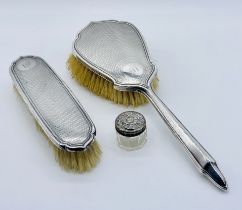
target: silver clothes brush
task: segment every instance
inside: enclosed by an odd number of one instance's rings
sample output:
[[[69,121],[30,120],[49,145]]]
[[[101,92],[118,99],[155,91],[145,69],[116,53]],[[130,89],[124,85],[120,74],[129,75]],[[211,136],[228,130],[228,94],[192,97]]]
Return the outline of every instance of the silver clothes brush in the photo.
[[[151,82],[156,74],[156,70],[150,59],[146,46],[141,34],[135,26],[128,22],[110,21],[102,21],[98,22],[92,22],[81,31],[74,43],[73,54],[90,69],[98,75],[112,82],[114,88],[120,91],[132,91],[142,93],[153,105],[172,132],[182,144],[197,167],[199,171],[206,175],[218,188],[226,190],[227,188],[226,180],[219,169],[214,159],[193,136],[154,92],[151,85]]]
[[[38,128],[45,134],[50,141],[54,151],[57,160],[64,169],[80,172],[87,171],[96,166],[100,159],[101,151],[96,140],[95,142],[96,131],[95,127],[89,116],[69,89],[51,68],[42,58],[33,56],[24,56],[26,57],[21,57],[13,63],[10,69],[10,74],[14,82],[14,86],[28,107],[30,112],[34,117],[37,123]]]

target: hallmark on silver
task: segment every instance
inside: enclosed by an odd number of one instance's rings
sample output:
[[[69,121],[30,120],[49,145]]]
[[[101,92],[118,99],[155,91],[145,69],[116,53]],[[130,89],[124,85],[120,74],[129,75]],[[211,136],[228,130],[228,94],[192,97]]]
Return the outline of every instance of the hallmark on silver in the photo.
[[[17,62],[17,67],[18,69],[23,71],[32,69],[33,68],[36,66],[36,61],[32,58],[27,58],[19,60],[18,64]]]

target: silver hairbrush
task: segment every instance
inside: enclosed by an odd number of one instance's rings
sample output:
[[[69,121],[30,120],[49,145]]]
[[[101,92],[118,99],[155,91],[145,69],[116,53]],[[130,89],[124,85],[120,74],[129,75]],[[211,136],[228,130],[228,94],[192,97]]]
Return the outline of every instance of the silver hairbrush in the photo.
[[[58,162],[66,169],[82,172],[90,169],[96,165],[99,159],[100,153],[97,142],[95,140],[96,130],[94,125],[87,113],[69,89],[65,84],[42,58],[33,56],[25,56],[18,59],[13,63],[10,69],[10,74],[13,80],[16,89],[28,107],[35,119],[39,128],[43,131],[50,141],[55,145],[54,149]]]
[[[92,22],[81,31],[74,43],[74,55],[79,59],[93,71],[113,83],[115,89],[122,91],[133,91],[143,93],[147,98],[151,102],[172,132],[183,145],[201,173],[202,171],[216,186],[222,189],[227,189],[227,184],[224,177],[218,168],[214,159],[202,146],[159,98],[152,89],[151,82],[156,74],[156,70],[150,59],[146,45],[140,33],[136,27],[130,23],[126,22],[112,21],[101,21],[97,22]]]

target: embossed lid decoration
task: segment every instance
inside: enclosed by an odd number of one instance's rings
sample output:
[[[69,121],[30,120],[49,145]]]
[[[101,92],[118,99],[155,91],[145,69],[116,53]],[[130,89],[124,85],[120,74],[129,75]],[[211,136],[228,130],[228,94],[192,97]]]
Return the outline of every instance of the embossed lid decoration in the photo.
[[[145,131],[146,127],[146,123],[145,119],[143,115],[137,112],[133,111],[128,111],[121,113],[116,119],[115,123],[115,127],[118,133],[125,136],[132,137],[139,135]]]

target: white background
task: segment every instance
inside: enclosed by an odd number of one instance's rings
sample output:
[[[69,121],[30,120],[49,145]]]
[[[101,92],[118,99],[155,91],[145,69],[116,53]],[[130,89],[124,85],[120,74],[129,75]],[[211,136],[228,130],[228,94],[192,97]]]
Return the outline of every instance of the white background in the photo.
[[[52,209],[129,210],[212,209],[229,209],[238,210],[242,209],[242,122],[242,5],[241,1],[137,1],[73,1],[50,1],[46,0],[32,1],[0,1],[0,121],[1,147],[0,158],[0,210]],[[120,112],[133,109],[113,104],[94,95],[78,85],[70,76],[65,67],[66,60],[71,51],[73,41],[79,30],[93,20],[103,20],[114,19],[130,21],[140,29],[147,43],[151,56],[158,68],[160,81],[158,94],[212,155],[217,161],[228,182],[229,188],[228,192],[221,192],[196,171],[195,167],[186,155],[183,149],[174,138],[151,105],[148,105],[134,109],[143,113],[147,120],[148,132],[148,142],[141,150],[133,152],[122,151],[117,145],[114,124],[115,118]],[[101,163],[93,171],[81,175],[68,173],[60,169],[47,142],[35,128],[34,122],[26,108],[13,91],[12,84],[8,71],[11,62],[21,55],[37,55],[44,58],[72,89],[95,123],[97,130],[97,138],[102,146],[103,154]]]

